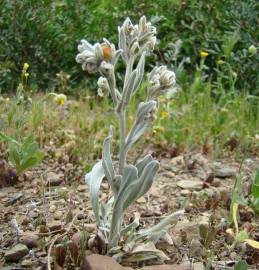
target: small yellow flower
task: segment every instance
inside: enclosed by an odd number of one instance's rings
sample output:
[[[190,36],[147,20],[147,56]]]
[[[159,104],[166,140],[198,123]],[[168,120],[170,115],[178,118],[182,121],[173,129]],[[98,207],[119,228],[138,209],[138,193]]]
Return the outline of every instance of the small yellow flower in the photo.
[[[63,106],[66,102],[67,98],[66,95],[62,94],[57,94],[54,99],[55,102],[59,105]]]
[[[28,71],[29,65],[28,63],[24,63],[23,68],[23,73],[26,73],[27,69]]]
[[[23,75],[27,78],[29,77],[29,73],[27,72]]]
[[[166,111],[162,111],[161,114],[161,115],[163,118],[167,118],[169,115],[170,114]]]
[[[5,101],[8,102],[10,101],[10,98],[6,98]]]
[[[209,53],[205,51],[201,51],[200,54],[202,58],[206,58],[209,54]]]

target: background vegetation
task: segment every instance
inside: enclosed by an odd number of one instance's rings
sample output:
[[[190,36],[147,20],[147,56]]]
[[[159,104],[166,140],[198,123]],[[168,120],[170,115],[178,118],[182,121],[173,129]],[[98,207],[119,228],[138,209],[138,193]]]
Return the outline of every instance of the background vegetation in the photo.
[[[99,156],[102,142],[107,130],[103,129],[107,118],[111,118],[113,113],[109,111],[109,100],[94,97],[96,89],[96,78],[85,73],[75,61],[79,39],[86,38],[93,43],[107,37],[111,42],[117,43],[117,28],[128,15],[135,23],[143,13],[158,27],[158,45],[155,51],[155,58],[149,57],[147,71],[155,64],[164,64],[175,71],[180,92],[174,100],[167,98],[161,102],[160,116],[147,139],[168,150],[168,145],[185,145],[189,147],[202,146],[204,151],[215,150],[220,156],[225,148],[232,150],[237,149],[239,153],[258,151],[259,111],[258,101],[259,87],[258,41],[259,33],[257,16],[259,4],[257,0],[220,0],[214,1],[182,0],[134,1],[116,0],[112,1],[74,0],[25,0],[21,1],[9,0],[1,0],[0,5],[1,10],[0,21],[0,93],[5,94],[16,93],[24,63],[29,63],[29,77],[23,80],[28,96],[33,92],[53,92],[71,94],[79,103],[68,108],[62,113],[53,106],[45,105],[46,98],[39,95],[34,96],[32,108],[17,106],[17,99],[1,107],[0,130],[18,139],[33,132],[41,146],[50,139],[59,145],[65,145],[70,139],[65,140],[64,133],[73,134],[76,147],[71,150],[78,160],[92,160]],[[120,79],[122,66],[116,71]],[[202,51],[209,54],[205,57],[200,56]],[[134,111],[134,101],[130,110]],[[141,91],[145,91],[144,83]]]
[[[123,0],[108,1],[78,0],[26,0],[22,1],[8,0],[1,0],[0,5],[1,10],[0,23],[1,34],[0,39],[0,91],[5,92],[12,92],[16,89],[20,71],[25,62],[30,63],[32,75],[30,79],[31,87],[35,90],[58,89],[62,80],[69,84],[69,88],[85,89],[86,86],[95,89],[93,83],[94,79],[85,80],[85,75],[75,63],[76,46],[81,38],[86,37],[91,41],[99,40],[103,37],[107,37],[114,43],[117,39],[117,27],[128,15],[135,22],[144,13],[158,28],[158,37],[160,41],[156,51],[156,62],[162,62],[176,69],[176,63],[186,60],[183,65],[184,73],[179,79],[180,84],[189,84],[193,79],[193,73],[200,58],[200,51],[205,50],[210,53],[206,62],[208,69],[208,80],[217,81],[219,76],[219,68],[225,76],[220,75],[220,80],[227,90],[229,86],[228,66],[224,65],[217,67],[217,60],[226,60],[232,68],[237,77],[235,84],[236,90],[259,94],[258,59],[249,53],[248,48],[258,42],[259,31],[257,26],[259,5],[257,0],[219,0],[215,1],[181,0],[161,0],[157,1]],[[181,43],[181,50],[175,55],[175,45]],[[64,75],[70,75],[69,79]]]

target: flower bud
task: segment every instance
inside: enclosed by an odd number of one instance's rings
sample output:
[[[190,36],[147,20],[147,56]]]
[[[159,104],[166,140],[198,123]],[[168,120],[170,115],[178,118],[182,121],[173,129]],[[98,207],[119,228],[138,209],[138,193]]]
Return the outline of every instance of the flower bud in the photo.
[[[108,95],[110,89],[109,86],[107,79],[103,77],[100,77],[98,80],[97,84],[98,86],[98,95],[102,97]]]
[[[105,61],[102,61],[100,67],[100,72],[106,77],[110,77],[112,73],[113,69],[113,65]]]
[[[249,54],[252,56],[256,54],[257,52],[257,48],[253,45],[251,45],[248,49]]]
[[[155,67],[148,76],[148,93],[149,97],[152,97],[157,96],[164,92],[171,90],[175,87],[176,81],[176,77],[174,72],[167,69],[165,65],[160,67]]]

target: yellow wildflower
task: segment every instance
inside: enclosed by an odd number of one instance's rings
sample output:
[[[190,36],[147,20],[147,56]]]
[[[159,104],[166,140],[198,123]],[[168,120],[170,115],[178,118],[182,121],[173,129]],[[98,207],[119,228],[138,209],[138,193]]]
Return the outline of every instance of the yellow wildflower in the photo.
[[[24,63],[23,67],[23,71],[24,73],[28,70],[29,66],[29,64],[28,63]]]
[[[62,94],[57,94],[54,99],[55,102],[59,105],[63,106],[66,102],[67,98],[66,95]]]
[[[202,58],[206,58],[209,54],[209,53],[205,51],[201,51],[200,54]]]
[[[167,118],[169,115],[170,114],[166,111],[162,111],[161,114],[163,118]]]
[[[27,72],[23,75],[27,78],[29,77],[29,73]]]

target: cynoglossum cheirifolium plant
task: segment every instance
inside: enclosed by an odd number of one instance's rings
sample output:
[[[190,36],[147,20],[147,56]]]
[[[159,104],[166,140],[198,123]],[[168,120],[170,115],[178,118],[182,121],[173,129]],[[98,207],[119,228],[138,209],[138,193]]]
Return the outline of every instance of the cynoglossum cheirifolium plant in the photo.
[[[102,43],[91,44],[86,40],[82,40],[78,47],[79,53],[76,57],[76,61],[82,65],[82,69],[90,73],[101,73],[97,83],[99,96],[110,95],[112,99],[119,122],[120,129],[119,166],[115,168],[111,153],[111,145],[114,129],[111,125],[109,134],[103,144],[102,159],[94,165],[91,172],[86,175],[85,179],[90,188],[91,201],[98,228],[98,233],[107,245],[109,254],[120,251],[117,258],[126,252],[137,255],[136,244],[139,248],[140,243],[147,242],[146,246],[137,250],[143,252],[149,250],[149,259],[160,257],[163,261],[166,257],[161,251],[155,250],[152,241],[156,241],[166,233],[165,226],[176,222],[183,213],[183,210],[170,215],[153,227],[136,232],[139,222],[138,216],[131,224],[125,227],[123,221],[124,215],[129,206],[149,190],[159,168],[159,162],[153,159],[151,155],[146,156],[135,165],[127,164],[127,153],[134,144],[149,128],[156,117],[158,105],[157,96],[174,89],[176,82],[175,74],[164,66],[154,67],[147,77],[147,99],[139,104],[134,123],[126,135],[126,110],[133,94],[139,89],[144,77],[145,61],[146,55],[153,51],[156,41],[156,28],[143,16],[140,20],[138,25],[133,25],[128,17],[118,29],[119,37],[118,49],[105,38]],[[111,188],[113,194],[107,203],[99,206],[98,195],[101,183],[105,176]],[[125,75],[122,90],[116,86],[115,71],[116,63],[121,58],[126,66]],[[124,236],[128,237],[124,247],[117,249]]]

